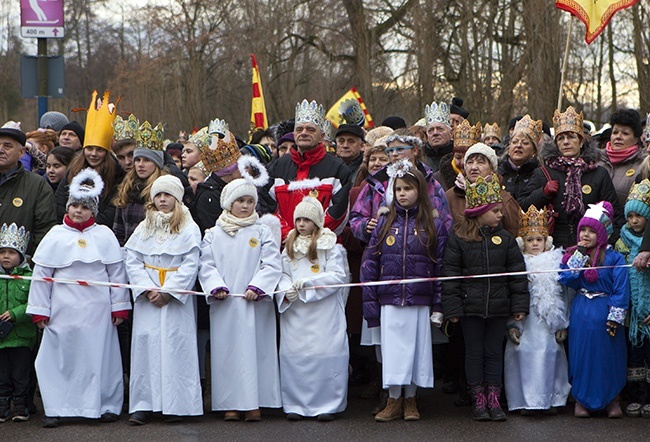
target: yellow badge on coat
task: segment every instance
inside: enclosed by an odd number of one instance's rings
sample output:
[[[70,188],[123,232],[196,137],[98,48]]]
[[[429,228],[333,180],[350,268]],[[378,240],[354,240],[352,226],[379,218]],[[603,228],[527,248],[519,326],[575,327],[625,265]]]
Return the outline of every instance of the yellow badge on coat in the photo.
[[[498,245],[502,244],[502,238],[498,236],[495,236],[491,238],[492,242],[496,245]]]
[[[631,168],[632,169],[628,169],[625,174],[627,177],[631,177],[631,176],[635,175],[635,169]]]
[[[392,235],[388,235],[386,239],[386,243],[388,246],[392,246],[395,242],[395,237]]]
[[[87,245],[87,243],[85,239],[82,238],[78,240],[78,244],[81,248],[85,248]]]
[[[313,264],[311,267],[311,271],[314,273],[319,273],[320,269],[320,265],[318,264]]]
[[[259,242],[257,238],[250,238],[248,243],[251,248],[255,248],[258,244]]]
[[[23,200],[21,198],[17,197],[18,198],[14,198],[12,202],[15,207],[21,207],[23,204]]]
[[[586,184],[582,186],[582,192],[587,195],[591,194],[592,190],[591,186],[587,184]]]
[[[309,192],[309,196],[316,198],[318,198],[319,194],[319,191],[317,189],[313,189]]]

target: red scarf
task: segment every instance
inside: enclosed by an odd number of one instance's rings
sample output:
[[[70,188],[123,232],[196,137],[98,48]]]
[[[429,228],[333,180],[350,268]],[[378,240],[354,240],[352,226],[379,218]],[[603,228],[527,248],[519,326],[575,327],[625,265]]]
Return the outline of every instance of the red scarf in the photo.
[[[78,223],[74,222],[69,218],[67,214],[64,217],[64,223],[68,226],[78,230],[82,232],[82,231],[91,226],[95,223],[95,218],[91,216],[86,222],[82,223]]]
[[[614,150],[611,146],[611,142],[608,142],[606,146],[606,153],[612,165],[615,165],[621,163],[630,157],[637,152],[639,148],[636,144],[628,148],[620,150]]]
[[[309,171],[311,166],[320,162],[326,156],[326,151],[322,142],[318,146],[301,154],[296,147],[290,150],[291,157],[293,161],[298,167],[295,180],[304,180],[309,178]]]

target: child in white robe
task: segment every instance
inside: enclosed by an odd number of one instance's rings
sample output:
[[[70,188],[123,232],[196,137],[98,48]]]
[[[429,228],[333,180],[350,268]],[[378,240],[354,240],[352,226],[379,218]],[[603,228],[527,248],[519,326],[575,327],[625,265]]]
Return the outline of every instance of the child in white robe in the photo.
[[[349,354],[346,327],[345,307],[349,288],[312,288],[317,286],[347,283],[349,279],[346,254],[342,246],[336,244],[336,235],[329,229],[324,227],[324,213],[321,203],[314,197],[306,197],[296,207],[294,213],[294,228],[288,235],[285,249],[282,255],[283,273],[276,298],[280,314],[280,364],[283,408],[289,420],[299,420],[303,417],[318,417],[318,421],[332,421],[335,413],[343,412],[347,405],[348,368]]]
[[[132,425],[142,425],[147,423],[151,412],[162,412],[166,422],[178,422],[181,416],[194,416],[203,414],[198,359],[195,306],[195,299],[190,295],[176,293],[172,290],[191,290],[197,277],[201,236],[199,228],[182,202],[184,189],[179,179],[172,175],[164,175],[154,181],[150,191],[151,202],[147,204],[145,218],[137,227],[125,246],[126,254],[126,269],[131,284],[146,287],[158,287],[161,291],[149,291],[142,289],[133,289],[134,309],[133,332],[131,353],[130,390],[129,404],[131,416],[129,420]]]
[[[101,418],[103,422],[116,422],[123,406],[123,385],[122,366],[116,326],[126,319],[131,306],[127,289],[92,285],[82,287],[78,285],[33,281],[30,290],[27,312],[44,334],[36,360],[35,367],[45,412],[43,426],[50,428],[59,426],[59,417]],[[98,212],[99,196],[104,185],[99,175],[93,169],[85,169],[73,178],[63,224],[53,227],[42,240],[33,257],[35,278],[58,278],[125,283],[127,278],[123,262],[123,255],[116,238],[108,227],[96,224],[94,218]],[[94,186],[86,185],[89,180]]]
[[[274,237],[270,227],[261,223],[255,209],[257,201],[257,189],[250,179],[237,178],[226,185],[221,193],[220,202],[223,210],[214,227],[206,231],[201,247],[199,280],[204,292],[212,293],[206,298],[210,308],[210,326],[212,393],[212,410],[225,412],[225,421],[239,421],[243,410],[245,421],[260,421],[261,415],[260,408],[279,408],[281,403],[276,335],[276,321],[273,294],[281,275],[279,243]]]

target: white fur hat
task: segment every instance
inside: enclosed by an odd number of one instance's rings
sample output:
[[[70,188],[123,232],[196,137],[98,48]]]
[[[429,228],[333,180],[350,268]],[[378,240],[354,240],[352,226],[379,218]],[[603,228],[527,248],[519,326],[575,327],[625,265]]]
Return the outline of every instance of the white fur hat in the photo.
[[[306,196],[296,207],[294,211],[294,225],[298,218],[306,218],[314,222],[317,227],[322,230],[324,226],[324,211],[321,202],[314,197]]]
[[[220,202],[222,209],[230,211],[233,203],[239,198],[245,196],[251,196],[254,200],[256,205],[258,200],[258,195],[256,186],[248,180],[243,178],[239,178],[233,180],[224,187],[221,193]]]
[[[464,156],[464,163],[466,164],[469,157],[474,154],[480,154],[486,157],[490,162],[495,173],[498,171],[498,158],[494,150],[490,147],[483,143],[476,143],[469,148],[466,152]]]
[[[162,175],[155,180],[151,188],[150,192],[150,196],[152,201],[156,195],[162,192],[168,193],[174,197],[177,201],[181,203],[183,202],[184,190],[183,186],[181,182],[178,178],[173,175]]]
[[[73,177],[69,189],[69,194],[66,206],[66,212],[71,204],[81,204],[91,210],[95,218],[98,213],[100,196],[104,187],[104,183],[100,175],[93,168],[86,168]]]

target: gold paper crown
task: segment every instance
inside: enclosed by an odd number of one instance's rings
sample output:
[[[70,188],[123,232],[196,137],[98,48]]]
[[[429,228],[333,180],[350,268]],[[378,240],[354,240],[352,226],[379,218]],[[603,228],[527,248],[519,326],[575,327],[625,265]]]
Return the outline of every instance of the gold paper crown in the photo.
[[[532,204],[525,213],[520,209],[520,218],[519,223],[518,236],[523,238],[534,234],[538,234],[545,237],[549,236],[548,224],[551,214],[545,207],[539,210]]]
[[[500,142],[502,139],[501,132],[499,127],[497,123],[492,124],[488,124],[486,123],[483,127],[483,133],[484,139],[491,136],[496,137]]]
[[[200,149],[200,156],[204,166],[210,172],[219,171],[236,163],[241,156],[240,150],[234,135],[228,130],[224,137],[220,139],[219,134],[211,135],[210,144]]]
[[[482,127],[479,121],[475,126],[471,126],[468,120],[465,119],[455,127],[454,132],[453,145],[454,149],[459,148],[467,149],[477,143],[481,141]]]
[[[163,151],[164,131],[161,123],[159,123],[152,129],[150,122],[146,121],[140,126],[136,140],[136,147],[141,148],[145,148],[153,150]]]
[[[118,141],[125,139],[136,139],[138,135],[138,132],[140,124],[137,118],[131,113],[126,120],[119,115],[116,116],[113,123],[113,140]]]
[[[434,102],[429,105],[425,105],[425,120],[427,125],[435,123],[440,123],[444,124],[449,127],[451,127],[450,116],[450,111],[449,107],[446,103],[442,102],[438,104]]]
[[[540,137],[541,139],[543,125],[541,120],[534,120],[527,114],[516,123],[514,128],[513,135],[518,132],[522,132],[526,135],[532,139],[535,144],[539,143]]]
[[[97,96],[97,91],[95,90],[92,95],[90,105],[88,109],[85,132],[84,143],[83,147],[92,146],[98,146],[110,151],[113,134],[113,123],[116,115],[117,105],[120,101],[120,97],[114,104],[109,104],[110,92],[105,90],[101,103],[98,103]]]
[[[315,101],[308,102],[305,98],[302,102],[297,104],[295,108],[295,125],[303,123],[311,123],[316,125],[322,130],[324,129],[325,113],[323,106]]]
[[[360,104],[356,99],[349,99],[342,102],[339,107],[338,111],[347,124],[363,126],[365,122],[365,116]]]
[[[209,125],[208,134],[218,134],[221,138],[225,137],[226,133],[229,131],[229,127],[225,120],[220,119],[216,118],[215,120],[211,120]]]
[[[493,174],[486,178],[479,176],[475,183],[469,184],[466,188],[466,209],[472,209],[489,204],[500,203],[502,202],[500,181],[498,175]]]
[[[574,132],[583,135],[584,131],[583,126],[583,121],[584,117],[582,111],[578,114],[572,106],[569,106],[565,112],[561,113],[556,109],[554,113],[553,121],[554,127],[555,137],[564,132]]]
[[[16,250],[24,257],[30,238],[30,232],[26,230],[24,226],[19,227],[14,223],[12,223],[8,226],[5,222],[0,229],[0,248],[10,248]]]

